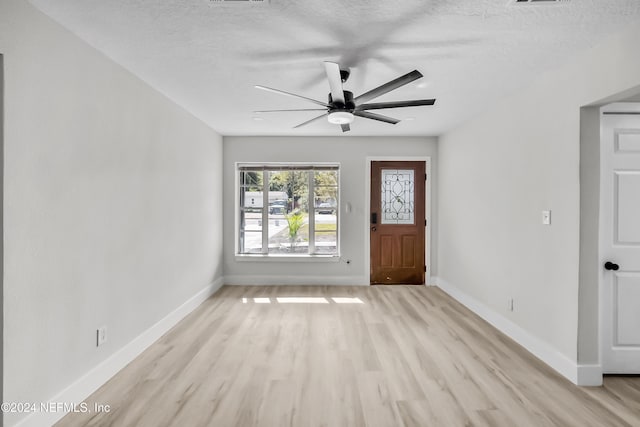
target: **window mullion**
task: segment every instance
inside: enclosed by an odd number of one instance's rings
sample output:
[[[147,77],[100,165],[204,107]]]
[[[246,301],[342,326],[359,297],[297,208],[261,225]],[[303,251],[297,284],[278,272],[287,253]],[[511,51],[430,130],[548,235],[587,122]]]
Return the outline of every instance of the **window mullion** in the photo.
[[[308,174],[308,209],[309,213],[308,222],[309,227],[308,231],[309,235],[308,246],[308,253],[313,254],[315,253],[315,190],[314,185],[315,179],[315,172],[311,169]]]
[[[263,177],[263,185],[262,216],[262,254],[268,254],[269,250],[269,208],[268,210],[269,202],[269,173],[266,169],[262,171]]]

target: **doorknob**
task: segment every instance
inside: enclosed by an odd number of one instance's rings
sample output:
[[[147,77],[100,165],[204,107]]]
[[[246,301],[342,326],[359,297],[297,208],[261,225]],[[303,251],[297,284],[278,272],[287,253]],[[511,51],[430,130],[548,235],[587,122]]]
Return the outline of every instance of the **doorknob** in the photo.
[[[604,267],[606,270],[611,270],[615,271],[619,270],[619,265],[611,262],[610,261],[606,261],[608,262],[605,262]]]
[[[375,227],[371,227],[371,231],[374,232],[378,231],[376,230],[378,229],[374,226]]]

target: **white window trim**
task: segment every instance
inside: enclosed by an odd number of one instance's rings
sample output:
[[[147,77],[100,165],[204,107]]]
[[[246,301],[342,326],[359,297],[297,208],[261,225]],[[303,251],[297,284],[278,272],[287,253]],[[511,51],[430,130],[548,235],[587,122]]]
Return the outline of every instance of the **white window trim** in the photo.
[[[278,254],[246,254],[236,253],[235,257],[236,261],[243,262],[283,262],[306,263],[316,263],[318,262],[322,263],[339,262],[342,258],[337,254],[300,254],[296,255]]]
[[[341,226],[340,222],[341,198],[341,179],[340,175],[341,166],[340,162],[236,162],[234,169],[234,243],[234,253],[236,261],[279,262],[339,262],[341,258]],[[336,254],[316,254],[312,253],[300,254],[276,254],[262,253],[258,254],[240,253],[240,167],[257,167],[266,170],[291,166],[298,168],[310,168],[308,169],[327,167],[337,168],[338,174],[336,218]],[[309,216],[309,235],[315,235],[315,205],[314,214]],[[268,222],[268,209],[265,209],[263,199],[262,219],[264,224]],[[268,247],[268,233],[263,233],[263,248]],[[268,180],[263,180],[263,194],[268,194]],[[309,188],[313,190],[313,175],[309,174]],[[309,252],[312,250],[311,238]]]

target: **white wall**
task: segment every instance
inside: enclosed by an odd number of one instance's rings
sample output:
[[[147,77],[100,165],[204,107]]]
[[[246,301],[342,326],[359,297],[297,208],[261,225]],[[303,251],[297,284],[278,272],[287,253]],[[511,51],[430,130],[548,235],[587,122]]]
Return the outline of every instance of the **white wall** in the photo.
[[[432,161],[432,189],[436,189],[437,149],[436,138],[350,137],[224,137],[224,220],[225,224],[224,241],[224,260],[225,284],[279,284],[369,284],[369,273],[366,266],[368,255],[365,251],[366,227],[368,209],[365,202],[367,177],[366,173],[367,157],[430,156]],[[236,261],[234,228],[235,220],[235,162],[340,162],[340,196],[342,207],[340,220],[341,234],[341,255],[343,260],[351,260],[350,265],[344,262],[334,263],[266,262]],[[344,208],[348,202],[354,208],[348,214]],[[436,206],[437,198],[432,193],[432,206]],[[432,250],[431,262],[435,265],[435,254]],[[437,240],[436,236],[432,236],[432,246]],[[435,215],[431,217],[434,225],[436,220]]]
[[[440,280],[461,290],[539,339],[576,366],[578,345],[580,210],[580,107],[597,101],[640,84],[640,56],[636,54],[640,31],[640,26],[636,26],[573,58],[556,71],[542,76],[515,95],[491,105],[484,114],[441,137],[439,145],[439,252],[438,275]],[[596,324],[590,318],[598,314],[591,309],[581,313],[581,322],[588,326]],[[542,209],[552,209],[552,226],[541,226]],[[506,310],[509,297],[516,299],[514,312]],[[590,331],[580,339],[597,339],[597,331]]]
[[[6,85],[4,227],[5,232],[4,321],[4,401],[44,403],[120,349],[222,275],[221,251],[222,141],[220,136],[157,92],[21,0],[1,0],[0,5],[0,53],[4,54]],[[108,327],[108,343],[96,348],[95,329],[103,324]],[[6,414],[5,423],[12,426],[22,415]]]

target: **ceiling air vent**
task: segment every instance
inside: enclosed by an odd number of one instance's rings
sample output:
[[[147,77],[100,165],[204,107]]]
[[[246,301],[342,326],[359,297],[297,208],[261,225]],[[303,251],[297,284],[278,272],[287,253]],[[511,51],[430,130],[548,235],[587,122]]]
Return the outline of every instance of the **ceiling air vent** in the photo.
[[[509,3],[511,5],[547,5],[558,5],[565,4],[570,2],[570,0],[510,0]]]

